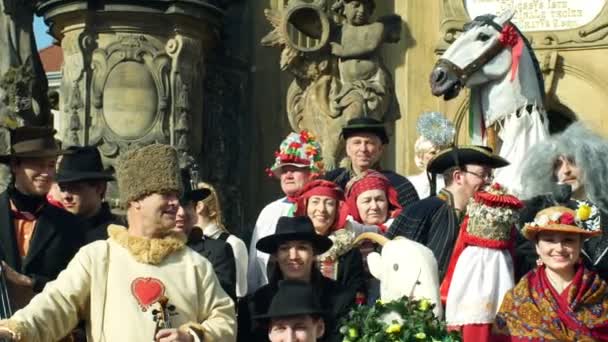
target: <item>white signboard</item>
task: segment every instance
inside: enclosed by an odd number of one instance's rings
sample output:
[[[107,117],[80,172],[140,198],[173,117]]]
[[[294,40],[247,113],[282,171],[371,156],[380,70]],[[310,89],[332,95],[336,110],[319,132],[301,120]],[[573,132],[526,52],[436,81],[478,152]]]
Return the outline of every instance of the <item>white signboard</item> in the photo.
[[[513,21],[522,31],[543,31],[564,30],[577,28],[589,23],[594,20],[606,4],[606,0],[464,0],[466,9],[471,19],[484,14],[500,14],[507,10],[511,9],[516,11]]]

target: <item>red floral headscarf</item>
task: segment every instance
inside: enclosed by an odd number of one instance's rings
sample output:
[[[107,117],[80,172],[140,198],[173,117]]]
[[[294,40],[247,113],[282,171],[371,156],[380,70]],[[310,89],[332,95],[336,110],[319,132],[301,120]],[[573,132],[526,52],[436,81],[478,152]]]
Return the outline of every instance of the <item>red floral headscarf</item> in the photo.
[[[341,188],[336,183],[325,180],[315,180],[306,184],[300,191],[297,196],[296,203],[296,208],[294,216],[307,216],[307,209],[308,199],[313,196],[326,196],[335,199],[337,202],[337,211],[335,220],[330,230],[340,229],[344,227],[345,216],[342,218],[340,207],[344,200],[344,194]]]
[[[385,192],[389,204],[388,213],[391,218],[396,217],[401,212],[402,208],[397,199],[397,192],[390,182],[384,175],[377,171],[373,170],[369,170],[350,180],[346,187],[346,203],[343,208],[356,222],[363,223],[358,210],[356,202],[359,195],[368,190],[381,190]]]

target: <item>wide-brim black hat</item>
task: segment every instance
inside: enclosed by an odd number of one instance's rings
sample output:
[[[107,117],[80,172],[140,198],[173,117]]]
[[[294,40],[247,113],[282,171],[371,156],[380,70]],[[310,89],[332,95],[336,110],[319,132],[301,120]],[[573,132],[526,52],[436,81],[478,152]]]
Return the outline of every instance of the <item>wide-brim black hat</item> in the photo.
[[[346,126],[342,128],[341,135],[345,141],[347,139],[351,136],[360,133],[370,133],[378,136],[383,144],[388,144],[389,140],[384,123],[378,120],[368,117],[360,117],[348,121]]]
[[[484,146],[468,145],[469,146],[451,147],[440,152],[427,164],[427,171],[433,174],[440,174],[452,167],[473,164],[485,166],[492,168],[500,168],[509,165],[509,162],[505,159],[497,155],[493,154],[492,149]]]
[[[314,296],[314,290],[311,284],[306,282],[295,280],[284,280],[279,282],[279,288],[272,299],[267,312],[259,315],[254,315],[254,319],[268,319],[282,317],[288,317],[306,315],[324,315],[324,312],[320,304],[318,296]]]
[[[111,172],[104,169],[100,154],[96,147],[88,146],[82,147],[78,146],[73,146],[68,148],[59,165],[56,177],[56,183],[65,183],[92,180],[107,181],[111,181],[115,180]]]
[[[315,232],[314,225],[308,216],[288,217],[284,216],[279,218],[276,228],[275,234],[262,238],[257,242],[256,247],[259,251],[270,254],[275,253],[278,249],[279,245],[286,242],[299,240],[311,242],[316,254],[321,254],[328,250],[333,244],[332,240]]]

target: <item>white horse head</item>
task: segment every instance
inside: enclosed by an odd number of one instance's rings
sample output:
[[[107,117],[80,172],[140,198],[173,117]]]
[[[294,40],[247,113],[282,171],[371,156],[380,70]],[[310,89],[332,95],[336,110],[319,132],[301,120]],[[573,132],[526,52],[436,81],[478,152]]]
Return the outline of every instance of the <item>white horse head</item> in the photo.
[[[539,66],[526,39],[511,22],[514,13],[509,11],[499,16],[487,15],[477,17],[465,25],[464,31],[445,52],[434,67],[430,77],[432,93],[436,96],[443,96],[445,100],[450,100],[458,95],[462,87],[471,87],[471,102],[473,143],[478,144],[483,143],[484,133],[483,128],[498,123],[503,127],[499,135],[503,144],[499,154],[511,162],[512,165],[497,172],[497,177],[506,180],[519,179],[517,173],[521,160],[531,145],[545,138],[548,134],[548,120],[543,107],[544,97],[544,87]],[[510,189],[517,191],[518,184],[514,184]],[[531,115],[521,115],[527,112]],[[504,183],[509,185],[513,181]]]

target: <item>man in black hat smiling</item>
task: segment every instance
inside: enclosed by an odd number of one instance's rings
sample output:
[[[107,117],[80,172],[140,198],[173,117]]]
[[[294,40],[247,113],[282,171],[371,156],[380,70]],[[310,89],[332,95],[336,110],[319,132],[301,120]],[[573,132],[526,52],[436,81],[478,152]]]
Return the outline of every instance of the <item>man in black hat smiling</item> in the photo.
[[[267,325],[268,329],[268,338],[270,342],[282,342],[286,341],[301,342],[313,342],[318,340],[324,335],[325,327],[322,308],[319,302],[319,298],[315,296],[313,287],[308,283],[302,281],[292,280],[284,280],[279,283],[279,287],[277,292],[272,299],[268,312],[254,317],[263,324]]]
[[[493,154],[490,148],[479,146],[464,146],[460,147],[452,147],[439,152],[427,165],[427,172],[435,175],[442,174],[445,181],[445,186],[437,196],[432,196],[408,206],[394,221],[386,235],[389,239],[398,236],[404,236],[427,246],[432,250],[437,260],[440,280],[444,277],[459,231],[460,223],[464,215],[468,201],[478,191],[491,182],[492,178],[492,169],[506,166],[510,163],[504,159]]]
[[[57,156],[63,153],[56,144],[53,129],[40,127],[20,127],[10,132],[10,152],[0,155],[0,162],[9,164],[13,179],[6,191],[0,194],[0,257],[5,275],[8,281],[9,294],[13,311],[27,304],[35,292],[40,292],[48,281],[53,280],[64,268],[82,245],[82,234],[75,228],[83,225],[74,216],[49,204],[46,200],[46,195],[54,181]]]
[[[104,170],[100,154],[96,147],[89,146],[85,147],[72,146],[67,149],[67,154],[63,156],[59,165],[56,178],[60,191],[60,202],[63,208],[87,222],[89,228],[85,232],[85,242],[87,243],[108,238],[107,227],[111,224],[117,224],[121,223],[118,217],[112,214],[109,206],[104,200],[108,181],[113,181],[114,179],[110,172]]]
[[[316,234],[312,221],[306,215],[298,217],[281,217],[278,222],[275,234],[260,239],[256,245],[257,249],[272,256],[276,261],[277,265],[274,269],[274,274],[269,274],[269,283],[262,287],[246,298],[248,310],[239,313],[239,341],[268,341],[268,331],[259,324],[251,324],[250,317],[255,317],[267,313],[271,305],[271,301],[279,289],[279,280],[291,280],[302,281],[312,286],[326,313],[325,322],[325,333],[321,341],[341,341],[337,323],[340,318],[346,315],[355,303],[355,291],[342,288],[337,282],[322,275],[317,265],[316,256],[325,252],[332,246],[332,241],[327,237]]]
[[[330,171],[325,175],[325,179],[335,182],[344,189],[351,178],[360,174],[370,169],[377,169],[385,146],[390,142],[385,127],[384,123],[369,117],[361,117],[349,120],[347,124],[342,130],[341,135],[345,142],[346,148],[346,153],[349,159],[348,166]],[[389,170],[380,170],[381,173],[388,178],[391,184],[397,191],[399,203],[404,207],[418,200],[419,198],[416,190],[409,180],[401,175]]]

